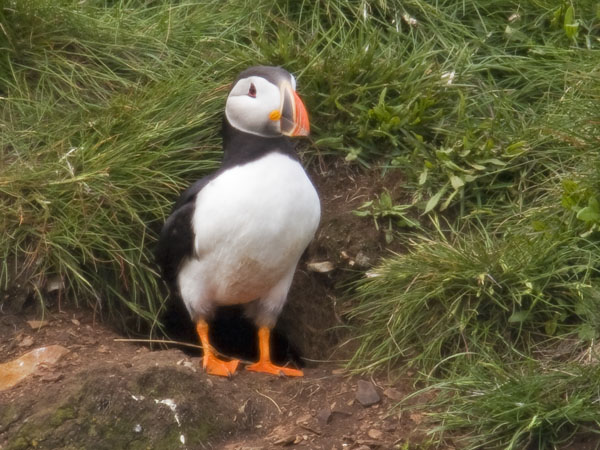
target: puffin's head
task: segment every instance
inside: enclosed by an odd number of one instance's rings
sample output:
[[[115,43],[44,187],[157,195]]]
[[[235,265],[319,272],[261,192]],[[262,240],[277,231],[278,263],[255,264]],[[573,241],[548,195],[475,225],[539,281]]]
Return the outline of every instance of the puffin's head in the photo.
[[[235,81],[227,99],[225,110],[226,119],[232,127],[241,131],[264,137],[293,136],[307,136],[310,130],[307,111],[302,101],[295,91],[296,81],[292,75],[280,67],[256,66],[244,70]]]

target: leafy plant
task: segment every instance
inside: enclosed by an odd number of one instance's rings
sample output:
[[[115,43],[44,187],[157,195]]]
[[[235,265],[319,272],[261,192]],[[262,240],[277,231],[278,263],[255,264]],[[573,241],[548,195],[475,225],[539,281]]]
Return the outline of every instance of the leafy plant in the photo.
[[[561,203],[564,208],[576,214],[576,218],[583,223],[584,231],[581,236],[588,236],[598,230],[600,225],[600,199],[594,184],[593,176],[592,179],[585,179],[578,181],[568,178],[562,181],[562,196]]]
[[[387,190],[378,195],[376,200],[371,200],[364,203],[356,210],[352,212],[359,217],[372,217],[377,230],[380,230],[380,223],[383,222],[387,224],[384,230],[386,242],[389,244],[393,241],[396,227],[406,227],[418,229],[421,228],[420,223],[409,216],[408,211],[413,207],[410,205],[400,205],[394,204],[390,194]]]

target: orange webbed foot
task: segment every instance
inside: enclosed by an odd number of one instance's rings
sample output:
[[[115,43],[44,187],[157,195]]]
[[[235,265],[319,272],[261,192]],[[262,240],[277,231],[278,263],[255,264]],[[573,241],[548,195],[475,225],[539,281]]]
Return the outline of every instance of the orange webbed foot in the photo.
[[[233,375],[236,372],[239,361],[235,359],[228,361],[221,360],[214,354],[214,350],[210,345],[208,333],[208,323],[204,320],[199,320],[197,324],[197,331],[201,341],[204,353],[203,360],[203,367],[209,375],[213,375],[229,377]]]
[[[204,356],[203,361],[203,366],[208,374],[213,375],[228,377],[232,376],[236,371],[240,360],[233,359],[235,360],[225,361],[218,358],[211,353]]]
[[[260,327],[258,331],[259,345],[259,361],[245,368],[250,371],[266,373],[281,376],[299,377],[303,376],[303,372],[300,370],[276,365],[271,362],[270,353],[270,347],[269,343],[270,337],[270,329],[267,327]]]
[[[246,367],[246,370],[258,372],[266,373],[279,376],[298,377],[303,377],[303,371],[301,370],[285,367],[276,365],[269,361],[260,361],[258,362]]]

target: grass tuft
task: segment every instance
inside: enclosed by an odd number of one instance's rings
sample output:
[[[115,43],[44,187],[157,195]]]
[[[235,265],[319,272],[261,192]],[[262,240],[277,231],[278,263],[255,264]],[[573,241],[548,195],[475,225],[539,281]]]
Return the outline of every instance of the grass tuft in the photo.
[[[150,251],[156,233],[178,191],[189,181],[218,165],[220,113],[223,101],[225,80],[214,79],[214,68],[189,55],[189,35],[168,29],[167,22],[202,12],[188,7],[168,8],[166,3],[154,8],[100,7],[40,2],[21,2],[3,10],[5,46],[9,49],[0,81],[3,99],[0,115],[2,130],[0,189],[0,208],[7,212],[0,220],[0,257],[3,261],[0,278],[4,288],[20,284],[44,295],[48,280],[59,277],[68,288],[67,297],[89,303],[97,311],[121,320],[131,329],[143,322],[156,322],[162,299]],[[198,35],[198,48],[207,40]],[[165,22],[162,30],[157,29],[158,22]]]
[[[499,353],[530,353],[539,342],[549,337],[581,333],[597,324],[588,324],[586,311],[593,310],[597,304],[596,290],[590,287],[597,281],[600,263],[597,244],[580,237],[557,239],[554,235],[510,229],[501,229],[493,232],[481,226],[451,232],[448,239],[442,232],[435,238],[414,238],[407,253],[386,259],[358,287],[358,303],[353,306],[351,316],[362,319],[361,345],[353,361],[365,370],[384,366],[393,367],[403,362],[429,372],[435,369],[452,372],[458,367],[478,361],[480,350],[490,348]]]
[[[430,391],[438,393],[432,418],[439,441],[448,436],[469,448],[554,448],[597,425],[597,357],[591,356],[589,366],[581,366],[581,352],[592,354],[600,330],[597,313],[600,288],[598,249],[598,228],[600,216],[597,109],[600,94],[597,81],[600,20],[592,2],[438,2],[434,5],[416,1],[403,3],[402,19],[407,26],[414,45],[404,45],[406,60],[414,54],[413,70],[419,80],[409,84],[400,72],[397,92],[393,83],[382,87],[361,121],[369,131],[352,137],[358,141],[368,135],[376,145],[370,155],[362,141],[355,159],[369,161],[382,149],[388,170],[401,169],[406,176],[413,206],[385,203],[385,213],[420,214],[419,222],[409,235],[403,222],[389,219],[386,239],[399,238],[406,242],[407,253],[386,257],[357,284],[354,301],[348,304],[348,315],[356,322],[357,350],[349,365],[359,371],[387,370],[393,374],[413,366]],[[379,199],[372,199],[356,214],[376,217]]]
[[[496,364],[472,365],[469,373],[463,376],[433,383],[428,390],[436,390],[437,396],[432,405],[439,411],[430,414],[429,418],[439,424],[431,433],[441,433],[441,439],[448,438],[464,449],[489,448],[519,449],[526,448],[559,448],[570,443],[576,434],[597,435],[600,422],[600,411],[595,405],[600,387],[600,368],[596,365],[564,364],[542,370],[536,365],[519,363],[511,366],[497,360]]]

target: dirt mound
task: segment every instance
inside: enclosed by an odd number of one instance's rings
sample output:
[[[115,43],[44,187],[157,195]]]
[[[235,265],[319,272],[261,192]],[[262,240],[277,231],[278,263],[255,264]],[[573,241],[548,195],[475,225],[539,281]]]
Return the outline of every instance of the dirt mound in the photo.
[[[242,449],[275,448],[286,445],[304,449],[381,448],[399,448],[407,442],[420,442],[420,436],[413,431],[422,417],[398,411],[388,414],[390,406],[409,392],[401,383],[391,386],[382,382],[363,381],[375,389],[376,400],[369,406],[363,406],[357,393],[359,380],[348,376],[331,365],[305,369],[305,378],[287,379],[241,371],[230,379],[206,376],[200,367],[201,358],[189,356],[177,349],[151,351],[147,347],[114,340],[120,337],[100,324],[93,324],[92,317],[80,312],[56,313],[46,317],[41,328],[35,329],[26,321],[37,317],[0,316],[0,362],[10,360],[33,348],[51,344],[62,345],[70,351],[55,364],[45,367],[13,388],[0,392],[0,448],[7,450],[92,448],[97,449],[198,449],[205,448]]]

